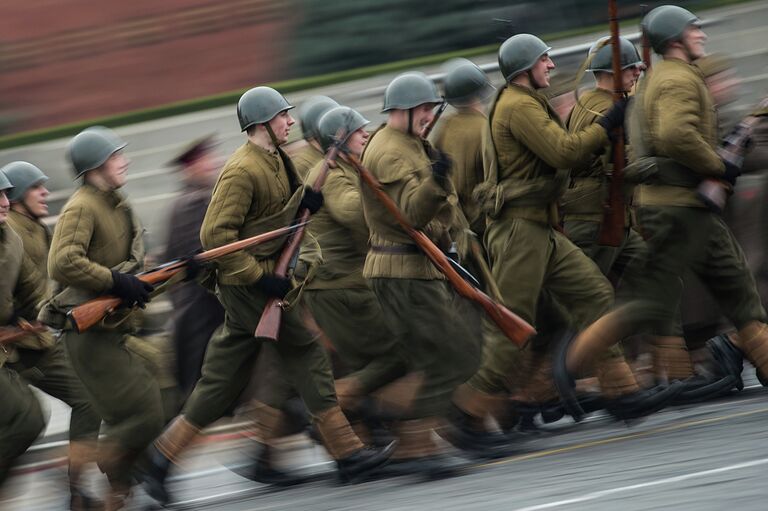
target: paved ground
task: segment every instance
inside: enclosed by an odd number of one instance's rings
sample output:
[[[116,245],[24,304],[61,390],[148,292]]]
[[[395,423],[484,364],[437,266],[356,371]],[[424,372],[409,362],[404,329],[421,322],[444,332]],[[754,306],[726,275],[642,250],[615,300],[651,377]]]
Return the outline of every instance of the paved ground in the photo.
[[[338,486],[328,479],[292,489],[273,490],[245,480],[222,467],[243,462],[244,444],[242,440],[221,441],[194,449],[170,484],[177,502],[173,509],[248,510],[404,510],[504,510],[528,511],[552,509],[606,511],[610,510],[635,511],[658,509],[685,511],[736,509],[741,511],[764,510],[768,494],[763,478],[768,464],[765,424],[768,417],[768,392],[757,386],[750,375],[747,390],[717,401],[693,406],[671,408],[630,427],[596,415],[577,426],[567,419],[545,427],[542,432],[521,438],[518,454],[504,460],[470,465],[464,475],[446,480],[424,482],[409,476],[369,482],[353,486]],[[13,489],[24,494],[2,507],[8,511],[62,510],[65,475],[62,469],[51,469],[12,480]],[[315,470],[328,470],[327,458],[304,442],[287,463],[313,464]],[[139,490],[130,509],[151,509],[149,498]]]

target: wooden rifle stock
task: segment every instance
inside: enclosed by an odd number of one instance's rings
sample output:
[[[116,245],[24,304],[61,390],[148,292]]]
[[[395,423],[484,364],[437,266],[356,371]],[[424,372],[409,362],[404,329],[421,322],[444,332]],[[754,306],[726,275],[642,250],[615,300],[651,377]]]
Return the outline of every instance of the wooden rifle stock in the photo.
[[[605,246],[616,247],[620,246],[624,238],[625,216],[625,203],[623,191],[623,176],[625,163],[624,142],[624,129],[620,127],[614,130],[612,150],[613,170],[610,177],[608,203],[604,213],[599,238],[599,244]],[[612,62],[614,97],[615,102],[621,101],[627,92],[623,90],[620,41],[616,0],[609,0],[609,9],[610,35],[612,50]]]
[[[524,320],[469,283],[457,273],[448,260],[447,256],[422,232],[414,228],[404,216],[395,203],[382,189],[377,179],[364,167],[356,156],[347,153],[346,157],[356,169],[365,183],[374,193],[377,198],[394,217],[400,225],[414,241],[435,266],[443,273],[449,282],[460,295],[479,304],[507,337],[519,346],[524,346],[528,339],[535,333],[535,329]]]
[[[282,320],[283,306],[282,300],[272,296],[267,302],[253,336],[259,339],[277,342],[279,335],[279,331]],[[298,254],[305,231],[303,227],[296,230],[286,243],[278,259],[273,272],[276,276],[287,277],[291,268],[291,263]],[[321,170],[312,186],[312,191],[319,192],[324,184],[331,162],[337,157],[339,144],[338,142],[331,146],[326,155]],[[298,211],[297,219],[299,223],[306,224],[311,213],[308,209],[303,208]],[[343,137],[343,133],[337,133],[337,141]]]
[[[19,326],[15,325],[11,325],[0,327],[0,349],[5,349],[4,346],[12,344],[30,334],[39,333],[46,331],[48,327],[36,321],[31,323],[21,320]]]
[[[441,116],[444,112],[448,105],[447,100],[446,102],[445,98],[438,108],[431,122],[426,126],[421,135],[422,140],[427,140],[432,131],[437,123]]]
[[[122,298],[108,295],[98,297],[72,308],[67,314],[71,327],[78,333],[83,332],[102,321],[102,319],[116,310],[122,305]],[[226,255],[287,235],[303,227],[304,224],[296,224],[241,240],[197,254],[192,257],[197,263],[205,263]],[[142,281],[154,285],[164,282],[186,268],[188,262],[183,259],[168,262],[136,275]]]

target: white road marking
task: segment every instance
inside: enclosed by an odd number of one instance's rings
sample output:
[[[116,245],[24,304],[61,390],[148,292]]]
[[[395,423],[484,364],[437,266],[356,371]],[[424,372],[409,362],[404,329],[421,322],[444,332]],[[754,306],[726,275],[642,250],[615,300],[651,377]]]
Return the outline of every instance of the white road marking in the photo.
[[[544,504],[520,508],[513,511],[534,511],[557,508],[573,504],[595,500],[608,496],[640,489],[658,486],[732,471],[746,468],[768,464],[768,458],[764,458],[756,460],[703,471],[695,472],[678,476],[660,479],[637,484],[588,493],[580,496]]]

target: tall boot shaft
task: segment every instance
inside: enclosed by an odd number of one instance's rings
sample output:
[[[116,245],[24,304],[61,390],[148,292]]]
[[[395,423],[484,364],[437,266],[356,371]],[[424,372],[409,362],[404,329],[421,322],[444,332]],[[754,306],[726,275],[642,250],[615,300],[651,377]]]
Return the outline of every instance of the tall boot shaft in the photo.
[[[346,458],[357,451],[361,450],[364,446],[352,429],[346,417],[339,406],[337,405],[319,413],[315,417],[316,426],[326,448],[333,459],[338,460]]]
[[[626,361],[623,357],[618,358],[614,357],[602,361],[598,363],[597,376],[603,396],[608,399],[613,399],[621,396],[635,393],[640,390],[633,373]]]
[[[652,342],[653,350],[653,359],[654,373],[658,379],[676,380],[684,380],[694,375],[693,365],[685,341],[682,337],[670,336],[659,336],[654,338]]]

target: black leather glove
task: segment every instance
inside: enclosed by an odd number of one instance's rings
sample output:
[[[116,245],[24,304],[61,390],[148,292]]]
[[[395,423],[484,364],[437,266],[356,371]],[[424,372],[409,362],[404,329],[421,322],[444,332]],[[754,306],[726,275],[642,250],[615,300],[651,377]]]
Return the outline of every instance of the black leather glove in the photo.
[[[733,186],[735,186],[737,179],[741,174],[741,167],[740,167],[725,159],[722,160],[725,166],[725,172],[722,177],[722,179],[728,182]]]
[[[304,192],[300,205],[300,208],[305,208],[309,210],[311,214],[316,213],[322,206],[324,202],[323,196],[321,192],[316,192],[310,187],[306,185]]]
[[[273,274],[265,274],[255,284],[259,289],[268,295],[274,297],[281,299],[285,297],[292,288],[291,280],[285,277],[280,277]]]
[[[624,97],[613,105],[611,109],[606,112],[603,117],[598,119],[597,123],[605,129],[609,137],[612,138],[614,129],[621,127],[623,127],[626,110],[629,102],[629,97]]]
[[[150,301],[150,292],[154,291],[154,286],[148,283],[142,281],[134,275],[111,270],[113,281],[113,286],[110,292],[116,296],[120,297],[127,306],[132,306],[135,304],[142,308]]]
[[[433,175],[438,181],[445,180],[450,174],[453,163],[449,156],[445,153],[435,148],[430,146],[428,150],[428,155],[431,161],[431,168]]]

